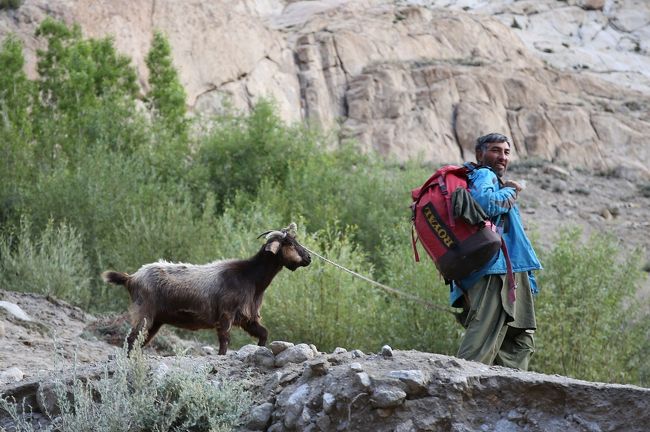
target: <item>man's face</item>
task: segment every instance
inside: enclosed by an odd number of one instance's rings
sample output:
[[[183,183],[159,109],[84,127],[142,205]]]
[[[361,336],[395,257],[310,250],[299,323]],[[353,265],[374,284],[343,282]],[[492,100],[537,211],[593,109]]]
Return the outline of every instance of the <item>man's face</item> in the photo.
[[[510,154],[510,145],[506,142],[494,143],[488,143],[485,151],[477,151],[476,154],[477,162],[482,165],[488,166],[501,178],[505,173],[509,162]]]

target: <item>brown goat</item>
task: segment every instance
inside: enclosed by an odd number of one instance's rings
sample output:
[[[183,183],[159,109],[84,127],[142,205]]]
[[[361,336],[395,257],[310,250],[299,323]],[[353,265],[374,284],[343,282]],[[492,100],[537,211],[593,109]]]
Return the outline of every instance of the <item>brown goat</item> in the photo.
[[[293,222],[287,228],[277,231],[269,231],[257,237],[266,236],[266,241],[257,254],[248,259],[236,259],[217,261],[203,265],[172,263],[161,261],[145,265],[132,275],[111,271],[103,272],[102,277],[106,282],[123,285],[128,289],[131,300],[130,310],[132,329],[127,339],[128,351],[132,349],[138,334],[144,330],[147,334],[144,345],[150,342],[163,324],[169,324],[180,328],[192,330],[215,328],[218,335],[220,356],[226,353],[230,339],[230,330],[233,325],[241,327],[252,336],[258,338],[258,345],[265,346],[269,332],[260,322],[260,310],[264,292],[278,272],[284,267],[292,271],[301,266],[308,266],[311,261],[310,253],[294,239],[296,226]]]

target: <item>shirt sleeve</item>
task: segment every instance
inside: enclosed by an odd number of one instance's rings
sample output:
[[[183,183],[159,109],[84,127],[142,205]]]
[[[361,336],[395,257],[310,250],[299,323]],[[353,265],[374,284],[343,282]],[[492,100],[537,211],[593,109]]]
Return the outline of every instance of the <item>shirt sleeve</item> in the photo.
[[[483,209],[489,217],[494,217],[506,213],[516,205],[516,190],[511,187],[500,187],[496,174],[492,171],[488,169],[478,169],[473,172],[471,180],[471,193],[473,197]]]

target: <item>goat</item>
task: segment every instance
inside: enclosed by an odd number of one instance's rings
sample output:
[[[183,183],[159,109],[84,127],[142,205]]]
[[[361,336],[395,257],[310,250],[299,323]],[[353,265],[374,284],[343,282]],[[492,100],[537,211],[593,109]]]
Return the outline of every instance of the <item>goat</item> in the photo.
[[[240,327],[252,336],[258,338],[258,345],[263,346],[267,343],[268,331],[260,322],[260,310],[265,290],[283,267],[293,271],[302,266],[308,266],[311,261],[310,253],[295,239],[296,223],[291,223],[287,228],[262,233],[258,238],[265,236],[265,243],[255,255],[248,259],[238,259],[222,260],[202,265],[197,265],[160,261],[144,265],[134,274],[111,271],[102,272],[104,282],[126,286],[131,299],[130,310],[132,329],[127,339],[128,351],[131,351],[139,333],[144,330],[147,334],[143,346],[147,345],[164,324],[191,330],[215,328],[218,336],[220,356],[226,354],[230,338],[230,331],[233,325]]]

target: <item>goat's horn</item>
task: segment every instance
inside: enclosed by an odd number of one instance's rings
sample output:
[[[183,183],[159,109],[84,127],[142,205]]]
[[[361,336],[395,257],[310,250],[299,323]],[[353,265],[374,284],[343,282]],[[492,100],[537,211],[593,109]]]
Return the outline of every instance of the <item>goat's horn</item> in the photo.
[[[258,239],[264,236],[265,236],[273,231],[274,230],[269,230],[267,231],[266,231],[260,234],[257,238]]]
[[[273,237],[278,236],[283,238],[286,237],[287,233],[280,231],[275,230],[273,231],[269,231],[263,234],[267,240]]]

